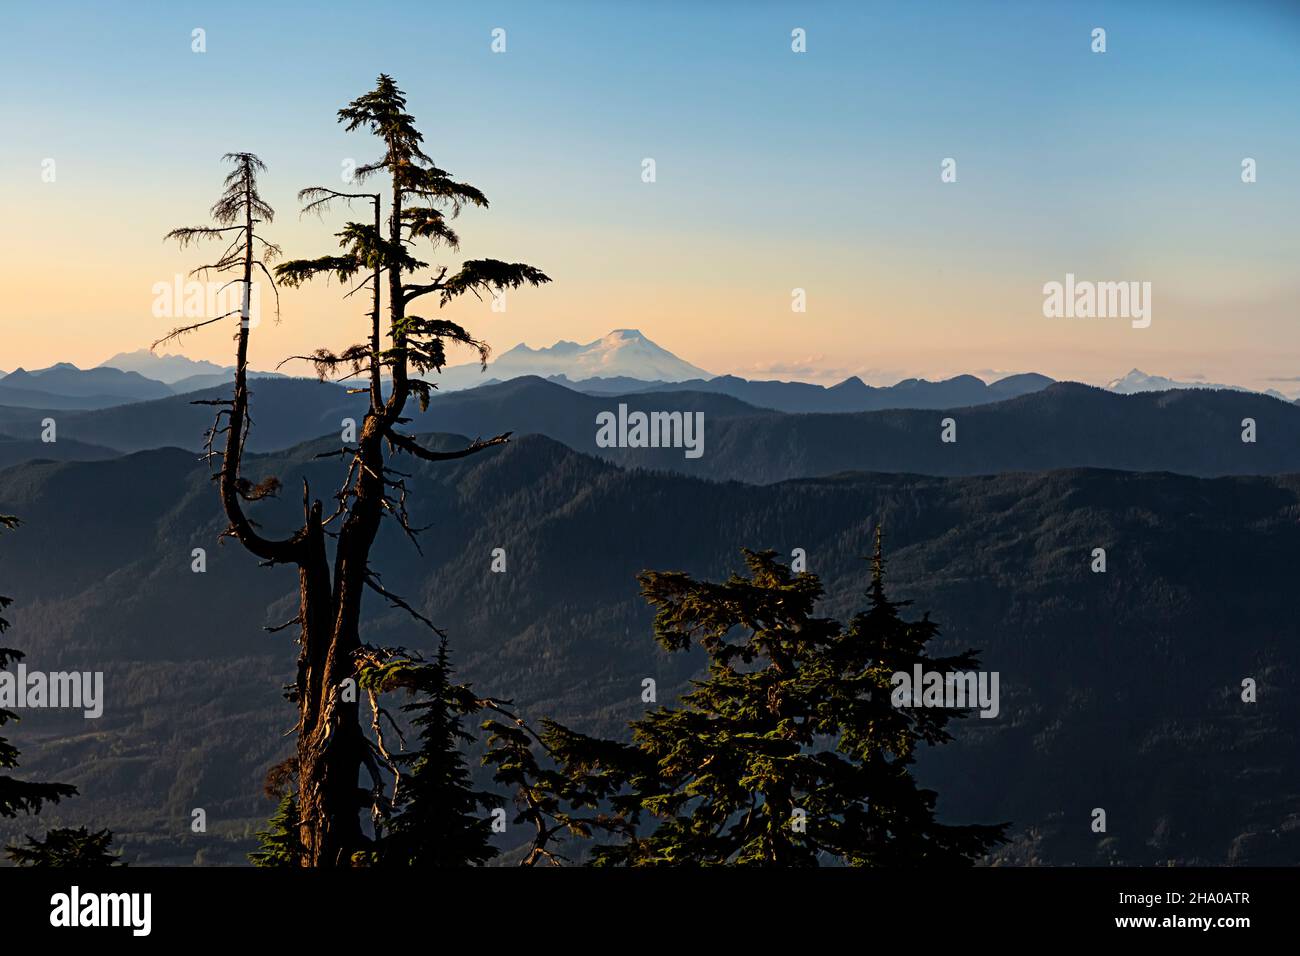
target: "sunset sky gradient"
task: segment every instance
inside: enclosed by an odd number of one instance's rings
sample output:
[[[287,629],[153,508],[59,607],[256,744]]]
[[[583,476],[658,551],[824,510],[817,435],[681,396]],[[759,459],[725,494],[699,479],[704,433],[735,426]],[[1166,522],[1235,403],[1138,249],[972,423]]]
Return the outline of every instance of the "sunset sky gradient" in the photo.
[[[295,192],[308,184],[342,187],[341,164],[379,154],[372,137],[342,132],[334,112],[386,71],[398,79],[438,164],[484,189],[493,207],[461,216],[462,257],[529,261],[553,276],[550,287],[511,295],[504,315],[471,298],[448,310],[497,348],[597,339],[613,328],[633,328],[711,372],[832,382],[854,373],[869,381],[1026,371],[1101,383],[1137,366],[1156,374],[1300,392],[1300,5],[1283,3],[541,3],[460,5],[416,3],[8,4],[0,50],[3,122],[0,179],[6,222],[0,368],[98,364],[113,353],[145,347],[168,329],[150,313],[153,285],[199,264],[201,254],[162,243],[168,228],[202,223],[221,186],[223,152],[249,149],[268,163],[262,190],[279,214],[264,232],[294,258],[330,253],[343,216],[300,220]],[[251,360],[260,369],[318,346],[340,348],[362,339],[366,303],[324,286],[283,292],[283,321],[257,329]],[[1070,273],[1086,279],[1151,281],[1154,322],[1145,330],[1121,320],[1044,319],[1042,285]],[[210,329],[185,340],[185,355],[229,364],[230,337]],[[940,183],[940,160],[957,159],[958,182]],[[1258,161],[1258,183],[1240,182],[1242,157]],[[808,53],[790,52],[792,28],[807,29]],[[1091,53],[1090,31],[1105,27],[1109,52]],[[506,29],[508,53],[490,52],[492,28]],[[791,313],[792,288],[807,289],[808,312]],[[658,182],[641,182],[642,158],[656,159]],[[193,28],[206,30],[207,53],[190,52]],[[40,179],[45,158],[56,160],[56,182]]]

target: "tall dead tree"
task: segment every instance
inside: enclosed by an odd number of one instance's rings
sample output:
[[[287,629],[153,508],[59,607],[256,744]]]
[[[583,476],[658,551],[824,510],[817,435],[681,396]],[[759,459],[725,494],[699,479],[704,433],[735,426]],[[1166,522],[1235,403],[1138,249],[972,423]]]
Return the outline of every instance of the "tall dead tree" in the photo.
[[[466,206],[487,207],[487,200],[477,188],[455,180],[426,155],[403,93],[389,76],[380,75],[375,88],[338,111],[338,122],[377,135],[384,149],[383,157],[356,170],[357,183],[381,180],[376,192],[344,192],[315,186],[299,193],[307,211],[324,214],[335,202],[370,204],[368,222],[347,222],[339,233],[340,254],[284,262],[274,270],[279,281],[293,287],[316,277],[336,276],[345,283],[367,274],[347,295],[371,287],[367,340],[338,352],[323,348],[306,357],[323,379],[368,372],[369,405],[356,443],[337,452],[349,464],[330,516],[304,483],[303,525],[288,538],[266,539],[244,512],[244,503],[275,492],[279,483],[272,478],[255,485],[241,475],[241,463],[248,432],[247,351],[251,325],[248,312],[255,269],[273,282],[266,265],[278,250],[255,234],[257,223],[270,221],[274,213],[258,194],[256,176],[264,167],[251,153],[230,154],[236,167],[212,213],[216,226],[175,230],[168,235],[181,241],[233,237],[234,241],[208,271],[242,271],[243,306],[240,311],[233,399],[222,404],[209,439],[230,534],[266,564],[296,565],[299,575],[299,654],[295,697],[298,704],[296,795],[304,866],[348,866],[370,844],[360,821],[363,809],[382,818],[382,764],[389,762],[382,742],[368,738],[361,727],[356,698],[338,691],[375,652],[361,641],[362,596],[368,588],[433,629],[432,623],[383,586],[368,564],[370,553],[385,516],[414,540],[417,533],[407,521],[405,479],[387,464],[386,455],[403,453],[432,462],[461,458],[508,441],[509,432],[455,451],[430,451],[400,429],[412,394],[424,408],[435,384],[417,376],[442,370],[448,343],[470,346],[486,364],[488,347],[455,322],[412,315],[407,307],[429,295],[442,307],[468,292],[479,296],[551,281],[540,270],[525,264],[486,259],[464,261],[456,272],[420,261],[410,251],[419,240],[456,251],[460,242],[450,223]],[[176,330],[163,341],[231,316],[225,315]],[[362,770],[369,771],[372,788],[361,787]],[[385,292],[387,297],[387,330],[381,328]],[[415,274],[428,269],[428,281],[415,281]],[[224,434],[224,452],[211,445]]]

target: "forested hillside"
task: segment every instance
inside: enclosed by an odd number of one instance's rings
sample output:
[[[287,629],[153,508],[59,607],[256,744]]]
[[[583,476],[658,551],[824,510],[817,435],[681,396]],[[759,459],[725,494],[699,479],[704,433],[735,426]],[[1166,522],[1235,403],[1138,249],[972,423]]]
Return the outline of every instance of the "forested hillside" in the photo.
[[[1089,470],[956,478],[860,473],[758,486],[618,469],[542,437],[528,437],[468,460],[434,465],[403,463],[421,489],[410,520],[427,531],[421,558],[394,526],[381,533],[376,554],[385,585],[449,631],[459,673],[482,691],[514,698],[530,717],[552,715],[577,728],[616,735],[641,710],[641,680],[657,677],[662,701],[682,688],[702,659],[658,652],[633,576],[642,569],[679,569],[715,579],[740,566],[739,548],[802,549],[827,588],[826,613],[847,614],[860,605],[872,528],[884,524],[892,595],[934,613],[947,650],[974,647],[1001,678],[1001,714],[962,722],[958,743],[921,762],[921,783],[936,787],[953,818],[1014,821],[1007,858],[1051,862],[1289,862],[1297,851],[1300,774],[1293,757],[1299,683],[1293,660],[1300,601],[1289,579],[1300,551],[1300,477],[1215,479]],[[26,520],[0,553],[0,579],[21,600],[10,610],[32,667],[106,670],[106,707],[99,721],[41,711],[26,716],[18,732],[32,773],[81,785],[76,821],[112,825],[121,847],[151,859],[239,861],[272,806],[258,794],[265,769],[290,751],[294,709],[280,695],[293,673],[292,632],[265,633],[296,614],[297,576],[216,541],[223,527],[205,464],[174,448],[100,462],[31,463],[0,472],[0,503]],[[332,446],[321,442],[245,462],[250,478],[276,473],[286,484],[281,499],[252,507],[266,533],[280,533],[300,515],[300,474],[326,488],[335,466],[311,456]],[[370,593],[365,641],[429,648],[429,634]],[[189,834],[190,809],[207,808],[210,833]],[[1092,808],[1108,808],[1109,834],[1089,832]],[[1259,681],[1259,703],[1243,704],[1239,687],[1246,676]],[[206,574],[192,572],[193,548],[206,548]],[[1089,570],[1097,547],[1107,550],[1106,573]],[[496,547],[505,551],[505,573],[489,570]]]

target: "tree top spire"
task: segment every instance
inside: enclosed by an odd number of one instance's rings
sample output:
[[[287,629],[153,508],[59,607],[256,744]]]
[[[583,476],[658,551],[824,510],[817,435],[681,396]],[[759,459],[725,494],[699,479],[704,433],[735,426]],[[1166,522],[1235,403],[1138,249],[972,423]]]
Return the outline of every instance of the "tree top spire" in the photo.
[[[882,526],[877,524],[874,534],[874,543],[872,559],[870,596],[877,601],[883,599],[883,580],[885,561],[883,557],[883,533]]]

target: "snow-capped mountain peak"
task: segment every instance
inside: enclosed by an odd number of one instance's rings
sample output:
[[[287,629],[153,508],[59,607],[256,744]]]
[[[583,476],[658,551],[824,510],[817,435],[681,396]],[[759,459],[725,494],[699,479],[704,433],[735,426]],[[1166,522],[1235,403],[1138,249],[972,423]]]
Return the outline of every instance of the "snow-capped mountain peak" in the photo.
[[[647,381],[679,381],[711,378],[712,374],[679,358],[653,342],[637,329],[617,329],[594,341],[584,344],[561,340],[551,347],[534,348],[521,344],[503,353],[489,363],[485,378],[507,379],[523,375],[553,376],[562,374],[573,380],[592,378],[627,377]]]
[[[1197,381],[1180,381],[1162,376],[1148,374],[1135,367],[1122,377],[1111,381],[1106,386],[1106,390],[1119,394],[1133,394],[1145,392],[1181,389],[1197,389],[1243,391],[1256,391],[1244,387]],[[1287,401],[1285,396],[1273,389],[1268,389],[1261,393]]]
[[[1121,394],[1131,394],[1141,392],[1205,386],[1186,383],[1180,383],[1168,378],[1148,374],[1137,368],[1133,368],[1123,376],[1109,382],[1106,386],[1107,390]]]

